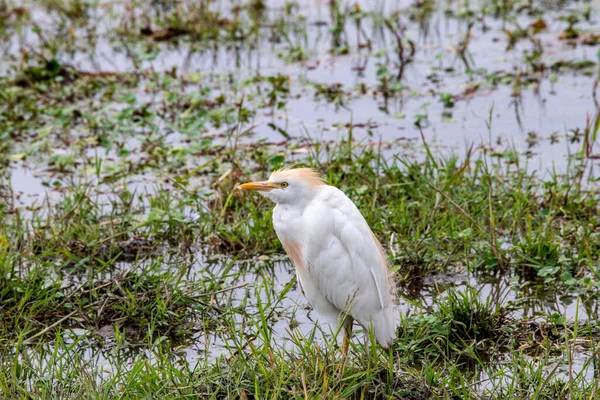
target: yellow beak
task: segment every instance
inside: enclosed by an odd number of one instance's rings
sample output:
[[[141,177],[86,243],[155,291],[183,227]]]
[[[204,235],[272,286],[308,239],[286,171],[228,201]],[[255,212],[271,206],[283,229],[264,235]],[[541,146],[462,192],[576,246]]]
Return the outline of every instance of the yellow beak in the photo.
[[[246,190],[268,191],[279,187],[280,186],[276,184],[268,181],[263,181],[261,182],[251,182],[239,185],[237,189]]]

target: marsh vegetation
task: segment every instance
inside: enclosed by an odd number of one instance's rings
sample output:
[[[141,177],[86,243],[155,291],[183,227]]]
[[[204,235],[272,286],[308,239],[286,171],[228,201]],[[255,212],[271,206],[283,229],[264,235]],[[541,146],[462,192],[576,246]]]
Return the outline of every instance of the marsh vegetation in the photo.
[[[600,53],[598,1],[436,1],[200,0],[196,1],[0,0],[0,391],[5,398],[224,398],[591,399],[599,395],[599,349],[600,220],[598,216],[598,84]],[[354,338],[344,376],[338,381],[339,343],[320,328],[294,280],[294,271],[272,229],[270,203],[234,190],[241,181],[266,178],[271,170],[290,164],[312,166],[356,203],[385,248],[397,283],[399,326],[393,349],[386,353],[360,334]]]

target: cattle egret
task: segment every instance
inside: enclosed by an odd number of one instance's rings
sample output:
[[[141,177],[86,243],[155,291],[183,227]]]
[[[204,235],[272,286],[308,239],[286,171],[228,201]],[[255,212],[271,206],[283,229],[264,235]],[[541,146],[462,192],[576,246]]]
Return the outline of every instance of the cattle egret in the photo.
[[[342,350],[342,360],[338,376],[341,376],[347,355],[354,319],[365,329],[372,329],[377,342],[386,350],[392,343],[395,336],[396,323],[394,317],[392,299],[392,283],[386,257],[381,245],[356,206],[342,191],[325,183],[314,170],[308,168],[286,169],[273,172],[267,181],[245,183],[238,187],[243,190],[255,190],[276,203],[273,213],[273,224],[277,235],[294,266],[301,288],[312,307],[333,326],[343,322],[345,332]]]

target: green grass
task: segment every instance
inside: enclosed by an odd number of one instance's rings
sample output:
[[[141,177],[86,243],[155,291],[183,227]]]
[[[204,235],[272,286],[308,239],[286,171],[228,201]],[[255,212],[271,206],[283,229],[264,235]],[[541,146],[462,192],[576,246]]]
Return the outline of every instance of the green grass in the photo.
[[[526,132],[526,150],[518,144],[500,145],[495,114],[507,104],[514,104],[520,129],[531,121],[529,95],[545,100],[576,90],[594,106],[598,63],[593,28],[597,13],[586,2],[414,2],[402,10],[330,1],[309,18],[302,3],[289,2],[278,8],[266,1],[86,2],[75,0],[45,0],[37,3],[0,2],[0,35],[9,49],[0,54],[0,353],[0,395],[4,398],[222,398],[591,399],[598,394],[598,301],[600,244],[595,144],[600,120],[594,113],[552,132]],[[402,310],[396,340],[388,352],[357,332],[341,381],[336,376],[340,363],[339,344],[319,324],[314,324],[271,223],[272,203],[234,189],[240,182],[267,178],[271,170],[290,165],[314,167],[327,181],[343,190],[358,206],[388,253]],[[434,149],[430,140],[410,141],[422,130],[423,136],[462,133],[460,114],[476,117],[479,99],[495,95],[480,146],[455,153]],[[533,152],[553,142],[576,149],[557,170],[534,172]],[[514,68],[498,67],[480,47],[498,45],[509,50]],[[31,199],[16,190],[29,186],[15,174],[26,169],[48,195]],[[351,80],[323,80],[318,77],[336,62],[357,74]],[[563,38],[572,46],[584,46],[589,58],[563,57]],[[431,36],[441,22],[454,33],[437,46]],[[366,121],[355,118],[357,104],[374,112]],[[490,281],[500,282],[501,294],[486,292]],[[326,117],[315,125],[312,109]],[[393,129],[390,141],[378,140]]]
[[[535,397],[548,399],[569,393],[574,398],[588,398],[596,388],[594,380],[590,378],[590,363],[569,378],[559,377],[554,364],[562,358],[542,350],[532,357],[519,352],[479,353],[463,341],[456,342],[451,353],[444,351],[453,333],[431,319],[444,318],[450,326],[456,322],[451,319],[464,310],[478,314],[485,305],[481,303],[469,309],[467,301],[458,306],[453,299],[446,299],[434,316],[402,318],[399,337],[392,352],[385,352],[374,345],[353,344],[350,359],[341,382],[335,378],[339,364],[339,354],[334,343],[327,341],[316,346],[311,335],[291,334],[293,348],[283,348],[271,339],[268,305],[259,306],[257,316],[249,327],[252,334],[247,341],[232,342],[231,354],[213,360],[200,357],[194,367],[180,359],[176,345],[170,340],[157,340],[147,346],[152,348],[152,356],[129,349],[124,339],[117,338],[117,347],[104,351],[100,348],[80,354],[88,345],[81,336],[64,340],[64,333],[57,329],[52,345],[53,351],[48,352],[42,344],[27,346],[21,343],[17,346],[18,358],[10,349],[2,353],[4,363],[12,361],[11,368],[6,368],[0,376],[3,392],[9,396],[76,397],[198,397],[214,398],[231,397],[263,398],[267,397],[301,397],[385,398],[389,396],[419,399],[424,398],[503,398]],[[426,357],[415,358],[418,350],[426,350]],[[106,359],[109,363],[97,363],[98,359]],[[552,367],[549,374],[545,365]],[[478,323],[490,323],[482,319]]]
[[[402,318],[396,341],[390,353],[356,339],[342,381],[334,378],[340,361],[337,346],[331,339],[321,342],[291,329],[291,343],[282,344],[271,331],[273,322],[294,318],[277,306],[287,294],[250,283],[258,292],[242,292],[242,303],[232,303],[227,289],[248,272],[233,268],[237,260],[282,254],[270,222],[270,205],[265,201],[233,190],[246,176],[263,177],[269,172],[258,165],[214,182],[210,196],[193,195],[189,183],[183,181],[169,189],[137,195],[137,202],[115,197],[109,207],[100,207],[85,185],[67,187],[61,201],[52,210],[26,220],[7,218],[4,224],[0,293],[3,364],[10,366],[1,373],[0,382],[6,395],[111,397],[168,396],[233,397],[340,397],[477,398],[484,394],[493,398],[529,396],[548,398],[569,392],[576,398],[587,398],[595,389],[591,361],[568,377],[542,365],[570,365],[573,339],[593,344],[597,328],[574,329],[559,315],[546,315],[546,325],[531,325],[526,317],[512,316],[519,304],[509,306],[479,298],[476,289],[450,290],[427,308],[418,307]],[[597,242],[592,239],[597,227],[595,192],[566,185],[567,175],[554,175],[545,180],[514,166],[488,162],[486,158],[409,161],[384,157],[369,149],[343,143],[328,152],[326,160],[317,162],[311,155],[301,162],[321,170],[328,181],[342,188],[356,202],[390,254],[400,289],[429,275],[461,266],[477,276],[492,273],[513,276],[513,284],[559,288],[595,301]],[[195,366],[185,361],[177,350],[197,340],[199,331],[224,341],[228,356],[198,356]],[[197,247],[214,260],[229,260],[229,267],[208,270],[190,281],[187,277],[197,266],[184,255]],[[113,370],[102,375],[97,369],[104,367],[81,355],[80,347],[92,342],[92,354],[114,341],[116,348],[104,354]],[[110,339],[99,338],[98,329],[108,326]],[[85,329],[86,335],[71,337],[73,328]],[[88,380],[78,378],[81,370],[90,371]],[[243,334],[235,315],[245,320]],[[262,271],[250,263],[253,274]],[[515,350],[529,348],[527,355]],[[167,254],[180,254],[172,260]]]

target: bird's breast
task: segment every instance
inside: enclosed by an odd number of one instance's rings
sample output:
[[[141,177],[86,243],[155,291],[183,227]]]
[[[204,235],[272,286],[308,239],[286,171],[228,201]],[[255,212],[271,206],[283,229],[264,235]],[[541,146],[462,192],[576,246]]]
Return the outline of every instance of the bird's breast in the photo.
[[[277,205],[274,210],[273,215],[273,224],[278,237],[294,266],[298,269],[306,269],[306,263],[304,247],[305,241],[305,229],[301,213],[287,207],[281,205]]]
[[[295,268],[305,270],[306,268],[306,260],[303,254],[301,243],[292,240],[288,240],[282,239],[281,242],[286,252]]]

